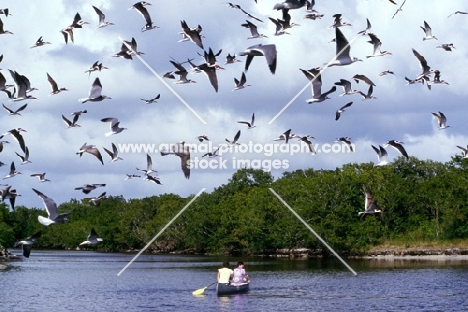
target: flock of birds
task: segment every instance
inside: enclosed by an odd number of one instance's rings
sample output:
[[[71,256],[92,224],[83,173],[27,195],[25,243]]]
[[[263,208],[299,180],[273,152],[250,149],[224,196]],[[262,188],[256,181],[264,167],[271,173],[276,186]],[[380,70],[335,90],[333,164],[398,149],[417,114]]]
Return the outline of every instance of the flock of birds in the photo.
[[[223,53],[222,49],[215,51],[210,47],[206,49],[201,25],[189,25],[186,20],[180,20],[182,38],[178,42],[191,42],[204,52],[198,53],[204,61],[198,64],[189,56],[186,61],[168,60],[173,68],[162,75],[163,79],[173,80],[176,85],[197,83],[190,77],[199,73],[204,74],[217,94],[219,87],[217,73],[231,64],[244,62],[242,74],[234,78],[234,87],[231,91],[238,91],[250,86],[247,82],[247,75],[253,60],[262,58],[272,75],[276,74],[279,55],[276,45],[271,43],[259,43],[251,45],[238,54],[230,53],[226,55],[224,64],[219,64],[217,59]],[[336,13],[332,17],[334,23],[327,28],[334,30],[334,37],[331,41],[335,46],[335,57],[323,66],[309,69],[299,69],[311,85],[311,98],[307,100],[308,104],[324,102],[340,87],[344,90],[339,96],[348,96],[359,95],[363,101],[378,99],[373,95],[376,85],[366,75],[356,74],[350,80],[342,78],[327,90],[322,92],[322,76],[328,67],[337,66],[347,66],[364,61],[352,55],[350,42],[340,28],[353,26],[344,20],[344,15]],[[267,17],[275,26],[274,36],[284,36],[293,35],[293,28],[301,25],[293,21],[294,11],[303,12],[303,20],[321,20],[324,16],[315,9],[315,0],[288,0],[273,5],[273,11],[281,12],[281,17]],[[0,73],[0,89],[12,103],[38,99],[31,93],[37,89],[32,86],[28,77],[9,68],[7,74]],[[442,79],[440,70],[431,68],[422,54],[412,48],[413,53],[422,70],[412,78],[405,77],[406,84],[423,84],[430,90],[435,85],[450,85]],[[246,28],[246,40],[251,41],[268,39],[259,29],[258,23],[264,23],[261,17],[252,15],[237,4],[227,2],[227,8],[241,11],[246,17],[238,27]],[[47,212],[47,217],[39,216],[38,221],[45,226],[67,222],[69,213],[58,213],[57,204],[53,199],[33,188],[32,190],[41,198]],[[160,150],[160,156],[175,155],[180,159],[180,167],[185,178],[190,179],[191,150],[184,140],[171,145],[170,150]],[[0,154],[10,137],[18,143],[22,153],[15,152],[23,165],[30,163],[28,147],[23,136],[25,129],[17,127],[0,135]],[[390,51],[382,50],[382,43],[377,34],[373,33],[371,21],[367,19],[365,29],[356,34],[360,36],[367,36],[372,47],[372,51],[366,58],[384,57],[392,55]],[[402,156],[409,158],[401,140],[392,139],[381,145],[370,145],[376,154],[379,166],[388,164],[386,146],[392,146]],[[155,25],[151,17],[151,2],[141,1],[131,6],[128,10],[136,10],[143,18],[141,32],[147,32],[161,27]],[[60,30],[65,44],[73,44],[78,31],[91,23],[82,19],[80,14],[76,13],[71,24]],[[144,52],[139,51],[136,38],[123,41],[119,51],[115,53],[113,57],[129,60],[143,56]],[[124,179],[142,178],[147,181],[160,185],[161,181],[153,167],[152,157],[146,154],[146,169],[135,168],[143,174],[128,173]],[[298,135],[288,129],[272,141],[283,141],[287,145],[292,139],[306,145],[310,153],[315,154],[312,135]],[[87,97],[78,100],[83,104],[90,102],[99,102],[112,99],[103,93],[103,86],[99,77],[95,77]],[[96,145],[85,143],[75,153],[80,156],[92,155],[104,166],[104,161],[100,150]],[[109,124],[110,131],[104,134],[107,137],[118,135],[128,128],[121,127],[118,117],[103,117],[100,122]],[[67,128],[81,127],[78,123],[82,115],[88,113],[89,108],[61,116]],[[382,211],[373,198],[370,190],[367,186],[364,190],[366,197],[365,210],[358,215],[378,213]],[[240,145],[241,130],[238,130],[232,140],[227,138],[218,147],[202,156],[211,158],[218,157],[221,146],[226,144],[230,146]],[[21,196],[12,185],[5,185],[1,191],[2,201],[9,200],[11,207],[14,211],[16,197]],[[106,16],[100,8],[92,6],[98,17],[97,29],[116,25],[106,20]],[[31,246],[40,236],[40,232],[19,242],[23,246],[24,256],[29,257]],[[50,96],[57,95],[69,89],[59,86],[49,73],[45,73],[51,89]],[[102,148],[110,158],[110,162],[122,161],[116,144],[112,142],[110,148]],[[433,33],[429,23],[422,21],[423,41],[439,39]],[[1,104],[10,116],[20,116],[28,107],[27,103],[17,108]],[[99,61],[95,61],[85,73],[89,76],[109,69]],[[448,128],[446,116],[441,112],[432,112],[433,117],[437,119],[440,131]],[[107,186],[102,184],[85,184],[74,189],[88,194],[97,188]],[[335,111],[335,121],[340,120],[345,111],[352,108],[354,102],[350,101]],[[87,239],[81,245],[98,243],[102,240],[93,228]],[[249,121],[242,120],[237,122],[246,126],[248,131],[257,127],[254,113]],[[10,179],[20,174],[12,160],[9,171],[2,179]],[[52,44],[40,36],[30,48],[37,49]],[[351,137],[344,136],[335,140],[346,145],[353,153],[353,146]],[[30,174],[41,182],[50,182],[45,172]],[[14,35],[11,31],[5,29],[5,24],[0,17],[0,35]],[[456,47],[451,43],[444,43],[435,47],[450,52]],[[97,206],[106,195],[106,191],[88,201]],[[366,91],[352,89],[353,80],[357,84],[361,82],[368,86]],[[160,93],[149,99],[139,98],[146,104],[156,103],[160,98]],[[12,19],[9,9],[0,9],[0,14]],[[392,18],[401,12],[406,0],[398,6]],[[392,69],[380,72],[380,76],[393,75]],[[201,135],[196,138],[200,142],[211,140],[205,135]],[[468,148],[458,147],[467,159]],[[457,11],[452,14],[468,14],[461,11]],[[390,4],[397,5],[394,1],[389,0]],[[0,55],[1,63],[4,55]],[[238,59],[245,56],[245,60]]]

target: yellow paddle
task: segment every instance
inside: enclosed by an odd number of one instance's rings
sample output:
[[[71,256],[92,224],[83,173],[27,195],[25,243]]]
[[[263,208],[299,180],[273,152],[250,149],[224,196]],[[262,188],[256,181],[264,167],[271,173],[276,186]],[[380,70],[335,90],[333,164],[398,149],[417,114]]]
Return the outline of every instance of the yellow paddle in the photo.
[[[194,295],[203,295],[206,288],[210,287],[210,286],[215,284],[218,282],[215,282],[207,286],[196,290],[191,293]]]

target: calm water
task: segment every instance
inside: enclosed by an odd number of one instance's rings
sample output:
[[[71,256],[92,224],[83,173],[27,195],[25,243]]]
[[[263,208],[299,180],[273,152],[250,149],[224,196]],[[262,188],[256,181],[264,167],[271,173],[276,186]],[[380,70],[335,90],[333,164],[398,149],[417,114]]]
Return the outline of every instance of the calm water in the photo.
[[[314,260],[275,260],[254,258],[242,259],[252,280],[251,289],[248,294],[217,298],[213,286],[205,290],[204,296],[193,296],[191,292],[215,281],[217,270],[224,259],[233,263],[241,259],[167,255],[143,255],[118,277],[119,271],[132,259],[133,255],[67,251],[33,251],[30,258],[8,264],[8,269],[0,271],[0,311],[201,311],[463,311],[468,305],[468,261],[439,262],[435,261],[399,261],[357,260],[348,262],[359,275],[355,276],[339,262]]]

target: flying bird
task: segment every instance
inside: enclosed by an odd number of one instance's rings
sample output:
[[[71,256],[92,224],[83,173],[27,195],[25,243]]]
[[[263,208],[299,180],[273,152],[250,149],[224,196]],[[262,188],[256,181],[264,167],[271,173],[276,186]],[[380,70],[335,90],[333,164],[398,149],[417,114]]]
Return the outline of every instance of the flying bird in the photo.
[[[50,85],[52,89],[52,91],[49,95],[49,96],[60,93],[60,92],[64,91],[68,91],[68,89],[63,87],[61,88],[59,88],[55,80],[47,73],[47,78]]]
[[[227,139],[226,137],[225,140],[225,141],[229,143],[229,145],[239,145],[241,144],[237,142],[240,137],[241,131],[242,130],[239,130],[234,137],[234,139],[232,141]]]
[[[29,258],[31,252],[32,246],[36,241],[37,239],[41,237],[42,232],[40,231],[28,237],[23,240],[19,241],[14,244],[14,247],[22,246],[23,256],[27,258]]]
[[[255,117],[254,113],[253,112],[252,117],[250,122],[244,121],[238,121],[238,123],[246,124],[248,127],[248,129],[251,129],[257,127],[254,125]]]
[[[106,192],[103,192],[102,194],[96,197],[90,199],[89,202],[90,203],[94,204],[95,206],[99,206],[102,199],[105,198],[106,194]]]
[[[396,140],[390,140],[383,146],[385,147],[389,145],[396,149],[396,150],[400,152],[400,154],[404,156],[404,157],[408,159],[409,157],[405,149],[402,144],[404,144],[404,142]]]
[[[388,164],[387,157],[388,154],[386,150],[380,145],[379,144],[379,148],[378,148],[373,145],[371,145],[373,149],[377,154],[378,160],[378,166],[380,166]]]
[[[462,157],[464,158],[468,158],[468,146],[467,144],[467,148],[462,147],[457,145],[456,147],[460,149],[461,149],[462,153]]]
[[[154,172],[157,173],[157,171],[152,169],[152,159],[150,155],[148,153],[146,156],[147,164],[146,169],[140,169],[137,167],[136,169],[139,171],[141,171],[148,175],[149,174]]]
[[[84,194],[88,194],[92,191],[99,187],[104,187],[107,185],[105,184],[86,184],[80,187],[76,187],[74,190],[81,190]]]
[[[334,14],[333,16],[334,20],[334,24],[327,28],[336,28],[344,26],[353,26],[349,23],[345,22],[343,22],[341,18],[342,16],[342,14]]]
[[[75,114],[73,120],[71,121],[62,114],[62,118],[65,123],[68,127],[68,128],[77,127],[81,127],[77,122],[80,116],[80,114]]]
[[[101,94],[102,92],[102,86],[100,81],[98,77],[97,77],[93,83],[91,89],[90,89],[88,97],[80,100],[83,103],[89,102],[87,101],[96,102],[101,101],[105,99],[111,99],[110,97]]]
[[[343,88],[343,93],[339,95],[341,96],[348,95],[359,93],[359,91],[357,90],[351,89],[351,82],[345,79],[340,79],[340,81],[335,83],[335,85],[344,87]]]
[[[13,110],[11,109],[6,106],[2,103],[3,108],[11,115],[21,115],[20,112],[24,110],[27,106],[28,105],[27,103],[18,108],[19,109]]]
[[[21,164],[22,165],[29,163],[31,163],[31,161],[29,161],[29,150],[27,146],[25,148],[25,155],[23,156],[19,154],[16,151],[15,153],[21,160],[22,161]]]
[[[103,64],[98,61],[96,61],[89,69],[84,72],[89,74],[88,78],[90,76],[91,72],[97,71],[101,71],[103,69],[109,69],[108,67],[104,66],[103,65]]]
[[[29,99],[37,99],[36,97],[26,94],[34,90],[38,90],[36,88],[32,88],[31,85],[30,81],[26,76],[22,75],[21,76],[18,72],[11,70],[9,70],[10,73],[14,81],[15,87],[15,89],[17,93],[16,98],[15,96],[14,101],[19,101]]]
[[[352,77],[356,83],[359,83],[359,81],[362,81],[369,85],[374,86],[376,86],[368,77],[362,74],[357,74]]]
[[[141,1],[136,3],[131,7],[130,6],[129,10],[133,8],[135,9],[142,15],[146,22],[146,24],[141,30],[142,32],[156,28],[160,28],[157,26],[153,25],[150,14],[149,13],[145,6],[151,5],[151,3],[145,1]]]
[[[99,20],[98,26],[95,28],[100,28],[112,25],[114,25],[114,23],[105,21],[105,14],[98,8],[93,5],[94,6],[92,6],[96,13],[98,14]]]
[[[366,94],[361,91],[358,91],[358,92],[363,98],[363,100],[374,99],[375,99],[377,98],[372,95],[373,91],[373,85],[370,85],[368,89],[368,92]]]
[[[353,103],[354,102],[350,102],[345,105],[341,107],[336,111],[335,118],[336,121],[339,120],[340,117],[343,112],[344,112],[346,108],[350,107]]]
[[[366,20],[366,25],[367,25],[365,30],[358,32],[358,34],[364,35],[368,35],[370,34],[371,24],[368,18]]]
[[[51,44],[51,42],[45,41],[44,41],[42,36],[40,36],[37,40],[34,45],[29,48],[34,48],[42,46],[47,44]]]
[[[45,178],[46,173],[45,172],[43,173],[37,173],[29,175],[32,177],[37,177],[39,181],[39,182],[43,183],[44,182],[50,182],[50,180]]]
[[[364,211],[358,212],[358,215],[362,216],[361,217],[361,218],[367,214],[371,214],[382,213],[383,211],[379,206],[373,196],[370,187],[364,185],[363,189],[365,194],[365,202]]]
[[[335,39],[336,51],[335,58],[330,62],[328,66],[343,66],[348,65],[361,60],[355,57],[351,58],[350,53],[351,47],[348,41],[339,28],[335,26]]]
[[[17,129],[13,129],[3,134],[2,136],[9,134],[10,135],[18,142],[23,152],[26,152],[26,147],[24,139],[22,135],[21,136],[21,132],[28,132],[22,128],[15,128]]]
[[[373,45],[373,54],[368,56],[366,56],[366,58],[377,57],[377,56],[392,55],[392,53],[387,51],[381,51],[381,46],[382,44],[380,40],[376,35],[372,33],[368,33],[368,37],[369,36],[371,40],[369,41],[368,42]]]
[[[110,132],[105,133],[106,138],[107,137],[111,135],[120,133],[128,128],[125,128],[119,127],[120,123],[118,119],[113,117],[107,117],[109,118],[105,118],[101,119],[101,122],[109,122],[110,124]]]
[[[38,216],[38,221],[42,224],[46,226],[48,226],[52,224],[60,224],[70,221],[65,217],[71,213],[68,212],[59,214],[56,202],[51,198],[48,197],[39,191],[33,188],[32,190],[43,200],[43,203],[47,212],[48,216],[47,218],[46,218],[42,216]]]
[[[157,95],[157,96],[151,99],[146,99],[140,98],[141,100],[145,102],[145,104],[147,104],[156,103],[156,99],[157,101],[160,97],[160,94]]]
[[[161,150],[161,156],[165,156],[171,154],[180,157],[181,163],[181,168],[183,172],[186,179],[190,179],[190,148],[189,146],[185,146],[185,142],[181,141],[183,142],[179,142],[172,145],[172,151]]]
[[[452,49],[456,49],[455,48],[453,43],[448,43],[450,44],[442,44],[438,46],[435,47],[437,48],[441,48],[445,50],[446,51],[450,51],[451,53]]]
[[[437,39],[436,37],[432,35],[432,30],[428,23],[425,20],[424,23],[424,27],[422,26],[420,26],[423,31],[424,31],[425,35],[425,37],[423,37],[423,41],[433,39]]]
[[[6,201],[5,200],[5,199],[9,199],[11,207],[14,212],[15,209],[15,201],[17,196],[22,196],[17,193],[16,189],[12,189],[11,187],[13,186],[8,185],[6,188],[0,191],[2,202]]]
[[[1,19],[0,17],[0,35],[3,34],[14,34],[11,31],[7,30],[4,29],[4,24],[2,20]]]
[[[85,245],[96,244],[103,241],[103,239],[99,237],[94,228],[92,228],[89,235],[87,236],[87,240],[86,240],[79,244],[80,246]]]
[[[336,86],[332,86],[330,90],[326,92],[322,93],[321,88],[322,84],[321,75],[321,69],[320,67],[308,70],[300,69],[309,81],[310,81],[311,85],[312,94],[312,98],[307,100],[308,105],[309,104],[313,103],[322,102],[329,98],[328,95],[336,91]]]
[[[202,41],[202,37],[200,34],[202,28],[199,24],[197,28],[190,28],[187,24],[185,20],[181,21],[182,32],[190,41],[194,43],[202,49],[204,49]]]
[[[118,150],[115,144],[113,142],[112,145],[112,151],[111,151],[104,147],[105,152],[111,157],[110,162],[114,162],[119,160],[123,160],[122,158],[118,156]]]
[[[349,137],[341,137],[339,138],[338,138],[336,142],[340,142],[344,144],[348,147],[351,152],[354,152],[353,148],[353,144],[351,142],[351,138]]]
[[[231,91],[234,91],[242,89],[248,86],[251,86],[248,84],[246,84],[246,77],[245,72],[242,72],[242,75],[240,80],[239,80],[236,78],[234,78],[235,88]]]
[[[94,156],[104,165],[101,153],[99,151],[95,146],[96,145],[87,145],[85,142],[80,149],[76,154],[80,155],[80,158],[85,152]]]
[[[438,113],[440,114],[434,113],[432,113],[433,116],[437,118],[438,123],[439,127],[438,129],[441,130],[451,127],[446,125],[446,121],[447,119],[445,115],[441,112]]]
[[[19,174],[21,174],[21,172],[17,171],[14,163],[14,160],[11,164],[9,173],[6,176],[5,175],[3,179],[6,179],[11,178]]]
[[[313,139],[315,138],[311,135],[309,135],[299,138],[300,141],[305,143],[306,144],[307,144],[309,150],[312,154],[316,154],[316,150],[315,152],[312,142],[308,139]]]
[[[271,73],[275,74],[277,62],[277,54],[276,45],[272,44],[260,44],[249,47],[238,55],[242,56],[247,56],[245,67],[246,73],[250,64],[255,56],[264,56],[266,60]]]

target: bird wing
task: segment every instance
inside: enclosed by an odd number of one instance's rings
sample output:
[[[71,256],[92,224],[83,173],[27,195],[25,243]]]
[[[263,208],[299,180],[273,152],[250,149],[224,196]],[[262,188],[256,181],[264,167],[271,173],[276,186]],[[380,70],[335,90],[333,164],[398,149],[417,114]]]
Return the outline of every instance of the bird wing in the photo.
[[[101,82],[100,81],[98,77],[97,77],[94,82],[89,92],[89,96],[88,96],[90,99],[97,98],[100,96],[101,96],[102,88]]]
[[[45,208],[48,214],[49,219],[54,220],[58,215],[58,210],[56,202],[52,199],[48,197],[41,192],[33,188],[32,190],[40,197],[42,198]]]

